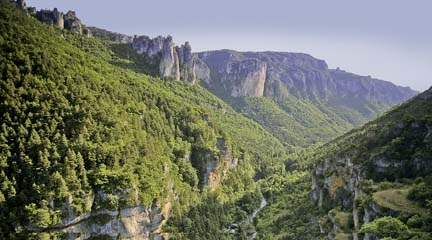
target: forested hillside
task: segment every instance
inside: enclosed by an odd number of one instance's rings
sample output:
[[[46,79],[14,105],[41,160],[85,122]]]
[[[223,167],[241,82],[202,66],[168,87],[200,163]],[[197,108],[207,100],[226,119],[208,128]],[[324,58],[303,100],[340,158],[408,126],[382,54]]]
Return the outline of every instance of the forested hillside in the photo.
[[[278,239],[429,239],[431,230],[432,110],[432,89],[393,109],[382,116],[323,145],[321,143],[340,135],[395,104],[412,96],[416,92],[381,81],[327,68],[326,64],[305,54],[275,53],[234,53],[235,60],[229,67],[230,73],[217,72],[211,61],[204,62],[204,56],[193,56],[189,43],[176,47],[171,37],[133,37],[85,26],[73,11],[64,14],[56,10],[39,10],[24,7],[23,1],[0,0],[0,239],[207,239],[211,240]],[[299,88],[297,80],[305,80],[305,88]],[[322,82],[328,83],[325,89],[318,89]],[[346,94],[344,87],[353,90]]]
[[[331,238],[340,239],[432,239],[432,190],[431,186],[432,164],[432,88],[405,103],[396,107],[382,116],[351,132],[327,144],[317,151],[312,158],[319,162],[313,171],[312,186],[312,199],[320,213],[315,223]]]
[[[149,71],[130,58],[123,58],[112,51],[110,43],[75,34],[40,23],[7,0],[1,0],[0,5],[0,64],[1,81],[0,108],[1,122],[0,145],[0,217],[1,239],[43,238],[60,236],[66,233],[78,236],[119,236],[123,234],[161,234],[160,229],[151,227],[161,225],[161,219],[166,219],[171,208],[180,213],[205,198],[207,191],[221,203],[236,201],[245,193],[255,191],[253,176],[283,172],[286,151],[282,144],[257,124],[237,113],[226,104],[200,86],[164,79],[153,78],[141,73]],[[110,231],[107,227],[129,219],[122,210],[140,206],[154,212],[147,223],[151,232],[131,232],[120,227]],[[146,214],[138,208],[133,208],[140,214]],[[117,213],[126,218],[119,220]],[[102,229],[92,233],[92,229]]]

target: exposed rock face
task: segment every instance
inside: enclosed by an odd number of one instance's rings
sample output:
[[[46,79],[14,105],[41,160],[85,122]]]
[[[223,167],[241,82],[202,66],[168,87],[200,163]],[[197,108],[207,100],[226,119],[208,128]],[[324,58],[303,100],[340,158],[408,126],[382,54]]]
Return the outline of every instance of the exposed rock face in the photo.
[[[76,15],[75,11],[69,11],[65,14],[61,12],[56,8],[52,10],[48,10],[44,9],[36,12],[35,17],[40,21],[57,27],[61,29],[65,29],[69,30],[74,33],[79,34],[83,34],[88,36],[92,35],[91,34],[90,30],[85,27],[84,26],[81,21]]]
[[[58,11],[57,8],[54,8],[52,15],[53,13],[53,20],[54,18],[53,24],[57,27],[61,29],[64,29],[64,15],[63,13]]]
[[[59,12],[56,7],[54,10],[41,10],[36,12],[36,18],[41,21],[48,24],[53,25],[62,29],[64,28],[64,24],[63,13]]]
[[[336,94],[342,97],[345,97],[374,99],[389,105],[394,105],[399,103],[415,95],[417,93],[408,87],[400,87],[385,81],[377,79],[372,78],[369,76],[361,76],[357,75],[338,69],[336,70],[329,70],[330,75],[336,84],[334,90]]]
[[[338,159],[326,159],[317,165],[313,173],[312,181],[311,202],[320,209],[328,212],[324,222],[320,223],[320,228],[323,232],[328,234],[328,239],[333,239],[340,234],[348,235],[354,239],[359,239],[357,232],[362,224],[367,223],[375,219],[377,214],[373,214],[365,215],[362,219],[360,211],[367,213],[372,213],[374,208],[365,208],[360,210],[358,205],[356,204],[356,200],[362,198],[365,194],[361,188],[361,181],[365,178],[360,166],[352,164],[350,158],[342,158]],[[336,209],[340,209],[343,214],[350,214],[353,223],[353,227],[356,231],[350,231],[344,232],[339,223],[335,222],[335,217],[333,213]],[[372,239],[370,238],[364,237],[364,239]]]
[[[206,64],[200,63],[197,68],[198,77],[203,83],[213,89],[217,90],[219,94],[227,94],[234,97],[251,96],[263,97],[264,91],[264,87],[267,71],[267,64],[255,58],[240,58],[234,54],[222,52],[214,54],[201,53],[197,55],[200,60]]]
[[[17,0],[16,2],[19,7],[23,9],[27,8],[26,7],[26,0]]]
[[[320,227],[324,232],[328,233],[328,239],[334,239],[339,234],[349,235],[354,239],[372,240],[377,238],[370,234],[359,234],[357,233],[361,226],[383,216],[396,215],[396,212],[390,209],[386,209],[378,205],[372,200],[366,201],[368,195],[363,190],[363,185],[367,179],[367,168],[363,165],[351,163],[350,158],[335,158],[331,159],[326,159],[317,165],[313,173],[312,183],[311,202],[321,210],[328,211],[327,219]],[[334,222],[334,216],[332,213],[336,209],[342,210],[341,214],[349,215],[349,218],[353,225],[343,230],[338,222]],[[359,205],[359,202],[363,202],[363,205]]]
[[[207,52],[197,53],[196,56],[207,64],[210,69],[214,74],[211,80],[216,82],[221,79],[233,82],[237,82],[238,78],[230,78],[227,76],[235,74],[237,69],[229,67],[234,64],[242,61],[251,60],[257,61],[267,65],[265,80],[264,96],[279,96],[283,93],[276,87],[279,81],[288,88],[290,93],[307,98],[313,98],[317,97],[324,98],[341,94],[345,96],[373,98],[391,104],[395,104],[405,100],[417,93],[409,88],[404,88],[393,85],[392,83],[353,74],[340,70],[333,70],[329,69],[325,61],[314,58],[308,54],[280,52],[238,52],[230,50],[220,50]],[[257,71],[254,67],[244,70]]]
[[[61,209],[61,211],[66,213],[62,223],[48,228],[41,228],[28,226],[27,229],[34,232],[42,232],[46,231],[63,233],[67,240],[81,240],[88,239],[99,236],[109,237],[109,239],[127,239],[132,240],[163,239],[164,234],[161,229],[169,217],[169,213],[171,209],[171,201],[168,197],[163,205],[155,203],[150,207],[140,205],[124,206],[112,209],[103,207],[105,202],[109,201],[109,198],[117,198],[119,201],[126,200],[132,196],[122,193],[114,193],[110,194],[100,191],[94,195],[89,196],[87,203],[88,209],[92,210],[79,215],[75,214],[72,207],[73,199],[69,198]],[[171,185],[171,192],[175,195]]]
[[[198,53],[197,56],[203,63],[197,64],[197,78],[210,88],[216,90],[221,95],[227,94],[234,97],[251,96],[263,97],[264,91],[264,85],[266,80],[267,68],[267,64],[255,58],[245,58],[239,57],[233,52],[218,52],[214,54],[205,52],[207,53]]]
[[[145,54],[152,57],[155,56],[162,51],[164,44],[165,39],[161,36],[152,39],[147,36],[136,36],[133,38],[132,45],[133,49],[139,54]]]
[[[116,211],[101,211],[97,212],[75,224],[69,225],[59,231],[65,233],[68,239],[87,239],[93,236],[101,235],[110,237],[113,239],[118,239],[116,238],[135,240],[142,239],[161,239],[161,235],[160,228],[167,216],[164,216],[165,209],[158,205],[154,205],[150,209],[143,206],[132,206]]]
[[[68,11],[64,16],[64,24],[65,28],[70,30],[71,32],[79,34],[82,34],[83,32],[81,21],[79,18],[77,18],[75,11]]]
[[[86,198],[86,211],[80,214],[76,213],[73,207],[73,198],[69,197],[64,204],[59,204],[59,206],[54,206],[53,200],[50,204],[50,207],[61,212],[63,217],[60,223],[56,225],[43,228],[31,225],[25,227],[29,230],[36,233],[43,232],[56,232],[61,233],[67,240],[80,240],[91,239],[101,237],[105,239],[149,240],[158,240],[167,239],[167,233],[162,232],[162,227],[168,220],[172,206],[173,201],[177,201],[178,197],[174,189],[174,183],[170,180],[168,180],[165,200],[161,203],[154,202],[151,206],[145,206],[141,204],[132,204],[139,203],[137,189],[130,186],[125,186],[121,191],[109,192],[99,190],[95,193],[91,192]],[[167,177],[170,170],[168,166],[164,166],[164,175]]]
[[[325,61],[314,58],[308,54],[277,52],[240,52],[229,50],[214,51],[197,53],[194,55],[203,62],[196,65],[197,78],[216,95],[223,97],[256,96],[264,96],[276,99],[284,99],[290,95],[313,102],[318,102],[327,104],[338,112],[348,109],[358,111],[366,120],[390,107],[406,100],[415,95],[416,92],[408,88],[397,86],[389,82],[353,74],[340,70],[329,69]],[[354,124],[360,124],[354,119],[347,119]]]
[[[180,47],[176,47],[176,51],[178,55],[180,71],[180,79],[182,79],[185,81],[194,83],[196,80],[196,75],[195,66],[196,64],[194,58],[192,54],[192,49],[189,43],[190,42],[185,42],[185,44]]]
[[[191,45],[187,42],[183,45],[179,47],[175,45],[171,36],[165,37],[159,36],[152,39],[146,36],[135,36],[132,41],[131,44],[134,50],[139,54],[144,54],[151,57],[159,58],[159,72],[161,77],[171,77],[178,81],[184,81],[193,83],[196,81],[195,66],[195,61],[191,51]]]
[[[217,142],[217,147],[219,150],[220,158],[211,161],[206,164],[204,180],[205,180],[204,186],[209,186],[211,191],[214,191],[220,184],[230,169],[234,168],[238,165],[239,159],[233,157],[231,148],[223,138],[219,138]]]
[[[211,78],[211,73],[209,68],[205,62],[198,58],[195,58],[195,73],[197,80],[198,80],[205,84],[210,84]]]

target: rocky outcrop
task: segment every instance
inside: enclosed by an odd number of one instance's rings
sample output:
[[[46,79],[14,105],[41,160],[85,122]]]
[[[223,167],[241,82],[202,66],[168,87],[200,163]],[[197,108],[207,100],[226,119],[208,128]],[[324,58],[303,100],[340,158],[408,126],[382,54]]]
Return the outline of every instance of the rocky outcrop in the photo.
[[[107,207],[107,203],[112,199],[116,199],[120,202],[128,199],[132,196],[122,193],[106,193],[102,191],[98,191],[95,195],[88,195],[87,208],[92,210],[81,214],[76,214],[72,208],[73,198],[69,197],[65,204],[58,209],[64,213],[64,217],[59,224],[45,228],[30,226],[25,227],[31,231],[37,233],[45,232],[58,233],[62,234],[67,240],[83,240],[95,237],[106,237],[103,239],[122,239],[135,240],[142,239],[146,240],[155,239],[165,239],[162,231],[162,227],[167,221],[172,206],[171,201],[168,196],[163,204],[155,203],[149,207],[141,205],[132,205],[120,206],[115,208]],[[171,193],[175,196],[171,184],[170,188]]]
[[[83,33],[83,29],[81,21],[79,18],[77,18],[75,11],[68,11],[64,16],[64,27],[74,33],[81,34]]]
[[[238,165],[239,159],[233,157],[232,152],[231,146],[228,145],[225,139],[219,138],[217,141],[217,147],[219,150],[219,157],[213,160],[208,162],[205,167],[204,182],[205,180],[204,186],[209,186],[210,190],[213,191],[218,187],[230,169],[234,168]]]
[[[40,21],[48,24],[53,25],[61,29],[64,29],[64,18],[63,13],[58,11],[57,8],[54,8],[54,10],[48,10],[44,9],[36,12],[36,18]]]
[[[139,204],[138,195],[138,190],[130,186],[125,187],[120,191],[108,192],[101,190],[97,190],[95,194],[92,192],[86,196],[86,211],[83,213],[77,213],[74,209],[74,200],[71,195],[66,199],[65,203],[55,206],[53,200],[49,204],[50,208],[62,213],[60,223],[46,227],[31,225],[26,226],[26,229],[36,234],[48,232],[61,234],[65,239],[72,240],[81,240],[97,238],[110,239],[147,240],[157,240],[168,239],[167,234],[161,230],[169,218],[173,202],[179,200],[174,188],[174,183],[168,179],[166,196],[163,202],[154,202],[149,206]],[[166,164],[164,170],[164,175],[168,177],[170,169]]]
[[[86,36],[91,36],[90,30],[83,25],[80,19],[76,15],[75,11],[69,11],[65,14],[61,12],[56,8],[52,10],[43,9],[35,12],[35,17],[40,21],[52,25],[61,29],[65,29],[69,30],[74,33],[79,34],[88,35]]]
[[[417,93],[408,87],[403,87],[397,86],[386,81],[375,79],[370,76],[361,76],[354,74],[338,69],[334,70],[329,70],[330,75],[333,80],[336,84],[334,90],[339,97],[344,97],[373,99],[388,105],[394,105],[399,103],[415,95]]]
[[[197,78],[203,82],[203,84],[214,90],[220,95],[226,95],[234,97],[253,96],[260,97],[264,95],[264,88],[267,72],[267,65],[266,63],[255,58],[243,58],[239,57],[233,52],[215,54],[209,53],[200,53],[196,55],[201,61],[197,68]]]
[[[162,224],[167,217],[164,214],[166,206],[155,205],[149,208],[142,206],[133,206],[127,207],[114,211],[99,211],[84,219],[76,224],[72,224],[58,231],[64,233],[68,239],[87,239],[96,236],[107,236],[113,239],[119,239],[117,238],[134,240],[143,239],[161,239],[161,235],[160,228]]]
[[[325,159],[315,167],[312,177],[312,182],[311,201],[320,211],[329,212],[326,216],[321,216],[322,222],[319,229],[328,234],[328,239],[335,239],[339,235],[348,235],[355,239],[372,239],[371,236],[359,236],[358,231],[361,225],[372,221],[379,214],[376,206],[372,202],[367,205],[360,206],[359,203],[366,195],[362,189],[362,183],[365,179],[361,165],[353,164],[350,158],[335,158],[333,159]],[[339,214],[335,209],[342,211],[341,213],[350,217],[345,217],[345,222],[352,221],[352,227],[346,223],[342,225],[346,225],[344,230],[341,228],[341,223],[335,220],[335,212]]]
[[[27,5],[26,4],[26,0],[17,0],[16,2],[18,7],[23,8],[21,9],[25,9]]]
[[[132,48],[139,54],[140,54],[155,58],[159,61],[159,72],[161,77],[171,77],[178,81],[184,81],[193,83],[196,81],[195,66],[195,60],[192,54],[191,45],[187,42],[179,47],[175,45],[171,36],[165,37],[159,36],[152,39],[146,36],[135,36],[131,43]]]

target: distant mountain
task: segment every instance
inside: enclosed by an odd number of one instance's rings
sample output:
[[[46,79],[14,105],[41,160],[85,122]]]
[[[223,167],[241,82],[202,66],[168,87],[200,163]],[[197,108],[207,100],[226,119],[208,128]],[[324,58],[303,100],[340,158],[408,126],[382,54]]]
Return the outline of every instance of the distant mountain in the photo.
[[[202,79],[209,88],[218,93],[228,95],[232,97],[247,96],[263,96],[278,99],[283,99],[289,95],[293,95],[301,99],[324,102],[333,107],[345,107],[358,111],[366,119],[373,117],[380,111],[372,106],[385,108],[404,101],[418,93],[408,87],[399,87],[390,82],[357,75],[340,70],[329,69],[325,61],[314,58],[308,54],[280,52],[240,52],[229,50],[221,50],[219,51],[203,52],[195,54],[199,59],[206,63],[210,70],[210,77]]]
[[[158,66],[158,72],[144,72],[156,76],[194,83],[199,83],[227,102],[239,112],[259,123],[285,144],[305,146],[320,142],[325,142],[366,121],[383,112],[389,108],[414,96],[417,92],[405,87],[400,87],[389,82],[349,73],[338,69],[334,70],[328,69],[327,62],[302,53],[264,52],[239,52],[231,50],[224,50],[196,53],[192,54],[192,46],[187,42],[179,47],[175,45],[172,37],[129,36],[93,27],[88,27],[93,35],[98,38],[123,45],[122,54],[133,52],[146,58],[149,63]]]
[[[215,51],[196,53],[197,62],[201,62],[196,69],[197,77],[201,83],[217,95],[230,102],[240,111],[264,125],[284,142],[301,143],[311,143],[329,140],[340,133],[366,121],[381,113],[394,105],[404,101],[418,93],[407,87],[399,87],[390,82],[374,79],[368,76],[360,76],[337,69],[335,70],[329,69],[325,61],[314,58],[308,54],[298,53],[270,52],[240,52],[229,50]],[[276,110],[278,117],[275,117],[263,108],[269,109],[269,105]],[[272,102],[261,99],[256,99],[251,102],[250,97],[269,98]],[[280,135],[285,129],[289,129],[288,133]]]

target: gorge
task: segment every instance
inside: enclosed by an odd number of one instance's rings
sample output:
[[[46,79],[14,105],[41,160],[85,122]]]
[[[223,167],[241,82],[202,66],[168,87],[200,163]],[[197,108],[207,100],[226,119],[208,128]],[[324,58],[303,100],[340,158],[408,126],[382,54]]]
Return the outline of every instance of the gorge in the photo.
[[[193,43],[175,44],[172,36],[131,36],[84,25],[75,11],[39,10],[27,6],[25,1],[0,0],[0,63],[1,84],[0,95],[0,239],[203,239],[221,240],[236,239],[430,239],[432,231],[432,179],[432,88],[422,93],[368,76],[362,76],[339,69],[330,69],[325,61],[304,53],[278,52],[243,52],[232,50],[193,52]]]

